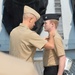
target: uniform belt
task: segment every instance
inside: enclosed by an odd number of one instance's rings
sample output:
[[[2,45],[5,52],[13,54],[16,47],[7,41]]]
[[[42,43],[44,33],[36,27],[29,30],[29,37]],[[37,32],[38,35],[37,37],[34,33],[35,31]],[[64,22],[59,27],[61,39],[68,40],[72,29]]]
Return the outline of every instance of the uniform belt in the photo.
[[[47,66],[43,68],[47,69],[58,68],[58,65],[54,66]]]

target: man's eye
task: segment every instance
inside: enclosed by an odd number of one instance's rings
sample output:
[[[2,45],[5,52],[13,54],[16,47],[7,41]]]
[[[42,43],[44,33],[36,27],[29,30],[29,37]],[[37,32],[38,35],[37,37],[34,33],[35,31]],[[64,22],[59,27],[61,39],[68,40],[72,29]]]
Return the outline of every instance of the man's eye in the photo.
[[[44,24],[47,24],[45,21]]]

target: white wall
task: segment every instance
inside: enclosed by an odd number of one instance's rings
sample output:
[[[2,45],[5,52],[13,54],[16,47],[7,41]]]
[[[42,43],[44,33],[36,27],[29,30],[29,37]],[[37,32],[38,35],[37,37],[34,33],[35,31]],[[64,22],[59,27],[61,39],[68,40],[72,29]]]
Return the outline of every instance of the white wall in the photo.
[[[64,43],[65,49],[75,49],[75,28],[73,23],[72,14],[73,16],[72,12],[73,14],[71,4],[70,0],[61,0],[61,4],[62,16],[63,29],[64,37]]]
[[[47,8],[46,13],[55,13],[54,2],[54,0],[48,0],[48,4]]]

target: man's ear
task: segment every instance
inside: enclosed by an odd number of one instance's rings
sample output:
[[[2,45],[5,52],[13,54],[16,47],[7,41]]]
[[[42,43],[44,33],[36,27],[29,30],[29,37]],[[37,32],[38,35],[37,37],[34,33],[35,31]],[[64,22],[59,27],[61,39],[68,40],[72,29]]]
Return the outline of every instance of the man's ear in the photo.
[[[56,26],[54,25],[56,24],[52,22],[52,27]]]
[[[32,23],[32,18],[31,19],[30,17],[29,22]]]
[[[52,26],[53,28],[54,24],[52,21]]]

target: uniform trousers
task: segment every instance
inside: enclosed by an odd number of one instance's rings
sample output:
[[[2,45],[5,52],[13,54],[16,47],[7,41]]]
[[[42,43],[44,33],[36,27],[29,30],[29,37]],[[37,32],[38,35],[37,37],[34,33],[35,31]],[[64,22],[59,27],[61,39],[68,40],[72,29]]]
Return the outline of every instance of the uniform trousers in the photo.
[[[43,75],[57,75],[58,71],[58,65],[56,66],[50,66],[44,67],[44,70]],[[63,73],[63,75],[64,75],[64,74]]]

